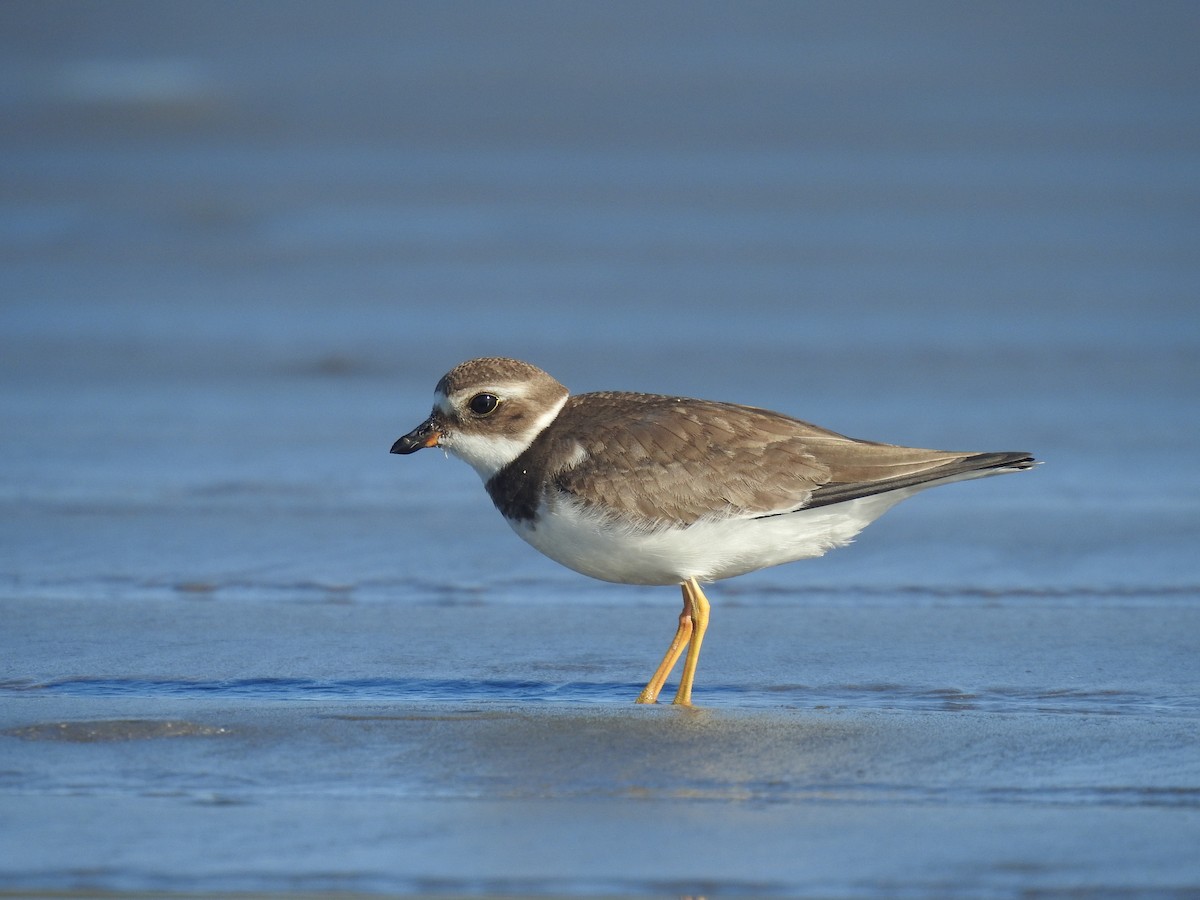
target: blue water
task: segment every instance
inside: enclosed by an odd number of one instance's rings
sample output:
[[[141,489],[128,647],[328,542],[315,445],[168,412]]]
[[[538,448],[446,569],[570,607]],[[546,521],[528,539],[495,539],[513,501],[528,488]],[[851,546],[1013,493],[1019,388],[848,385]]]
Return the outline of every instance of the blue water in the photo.
[[[388,678],[351,679],[336,681],[300,678],[249,678],[214,681],[149,679],[107,679],[87,676],[43,682],[21,681],[0,683],[0,690],[66,697],[222,698],[272,702],[348,699],[377,702],[454,702],[468,697],[526,703],[622,703],[641,689],[639,683],[565,682],[556,681]],[[948,688],[922,688],[896,684],[830,686],[772,685],[749,690],[743,685],[704,685],[705,706],[729,705],[750,708],[761,706],[851,707],[860,709],[978,711],[997,713],[1038,713],[1102,715],[1137,713],[1157,716],[1176,715],[1190,719],[1200,714],[1200,699],[1189,693],[1170,697],[1110,689],[1089,691],[1069,689],[1029,690],[996,688],[970,691]]]
[[[1010,896],[1034,892],[1200,890],[1200,667],[1200,481],[1189,475],[1200,455],[1200,125],[1195,13],[1187,4],[831,5],[193,4],[6,3],[0,17],[0,747],[0,891],[606,895]],[[454,363],[482,353],[521,356],[576,389],[650,390],[765,405],[859,437],[926,446],[1035,452],[1038,470],[929,492],[887,514],[845,551],[717,584],[693,713],[630,704],[671,636],[679,592],[590,582],[543,559],[509,533],[469,468],[431,453],[400,459],[386,450],[427,414],[435,380]]]

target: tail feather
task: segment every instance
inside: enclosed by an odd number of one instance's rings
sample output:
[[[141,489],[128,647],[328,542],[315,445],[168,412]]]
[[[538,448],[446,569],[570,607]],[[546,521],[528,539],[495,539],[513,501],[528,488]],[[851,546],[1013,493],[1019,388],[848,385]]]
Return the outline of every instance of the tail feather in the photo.
[[[867,482],[845,483],[829,483],[815,490],[805,508],[814,508],[896,490],[914,487],[959,476],[967,476],[975,472],[980,476],[1025,470],[1037,465],[1037,461],[1028,452],[986,452],[965,455],[918,472],[896,477]]]

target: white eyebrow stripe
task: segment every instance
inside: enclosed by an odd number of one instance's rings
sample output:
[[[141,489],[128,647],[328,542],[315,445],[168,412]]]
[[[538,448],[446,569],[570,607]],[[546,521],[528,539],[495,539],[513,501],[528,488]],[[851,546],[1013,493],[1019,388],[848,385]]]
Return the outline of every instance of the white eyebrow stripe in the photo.
[[[464,407],[469,399],[480,393],[492,393],[502,400],[523,400],[529,397],[528,385],[522,382],[505,382],[492,385],[480,385],[458,391],[448,396],[439,391],[435,391],[435,406],[443,415],[450,416],[456,413],[456,408]],[[560,403],[554,410],[555,416],[561,407]],[[537,428],[539,432],[544,424]]]

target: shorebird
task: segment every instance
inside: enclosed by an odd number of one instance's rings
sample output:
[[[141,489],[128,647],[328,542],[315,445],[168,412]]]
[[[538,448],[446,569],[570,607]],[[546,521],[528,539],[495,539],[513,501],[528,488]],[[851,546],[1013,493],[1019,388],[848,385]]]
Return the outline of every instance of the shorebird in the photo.
[[[474,467],[494,503],[515,533],[548,557],[582,574],[614,583],[682,586],[683,606],[673,640],[637,702],[653,704],[685,649],[687,654],[674,703],[688,706],[711,607],[700,585],[792,561],[816,557],[845,544],[895,504],[927,488],[963,480],[1029,469],[1036,463],[1029,453],[939,451],[857,440],[776,412],[735,404],[645,393],[597,392],[574,395],[550,375],[529,363],[507,358],[479,358],[455,366],[436,384],[433,410],[427,419],[392,445],[392,454],[439,446]]]

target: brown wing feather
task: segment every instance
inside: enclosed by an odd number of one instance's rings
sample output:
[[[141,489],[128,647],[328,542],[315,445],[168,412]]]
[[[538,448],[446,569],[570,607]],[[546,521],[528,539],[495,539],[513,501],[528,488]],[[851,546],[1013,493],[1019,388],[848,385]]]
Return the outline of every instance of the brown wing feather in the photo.
[[[665,519],[678,524],[689,524],[703,517],[763,515],[802,507],[815,489],[829,481],[831,470],[812,453],[804,439],[805,428],[829,437],[833,434],[767,411],[725,404],[650,395],[597,393],[573,397],[555,424],[555,432],[582,446],[588,455],[581,464],[556,475],[554,484],[585,502],[620,511],[622,515],[644,520]]]
[[[551,440],[580,445],[587,454],[577,466],[552,475],[554,485],[585,503],[606,508],[620,517],[644,523],[664,520],[685,525],[706,517],[754,517],[772,515],[910,485],[988,465],[971,463],[978,454],[919,449],[857,440],[781,414],[745,406],[654,395],[600,392],[572,397],[551,429]]]

